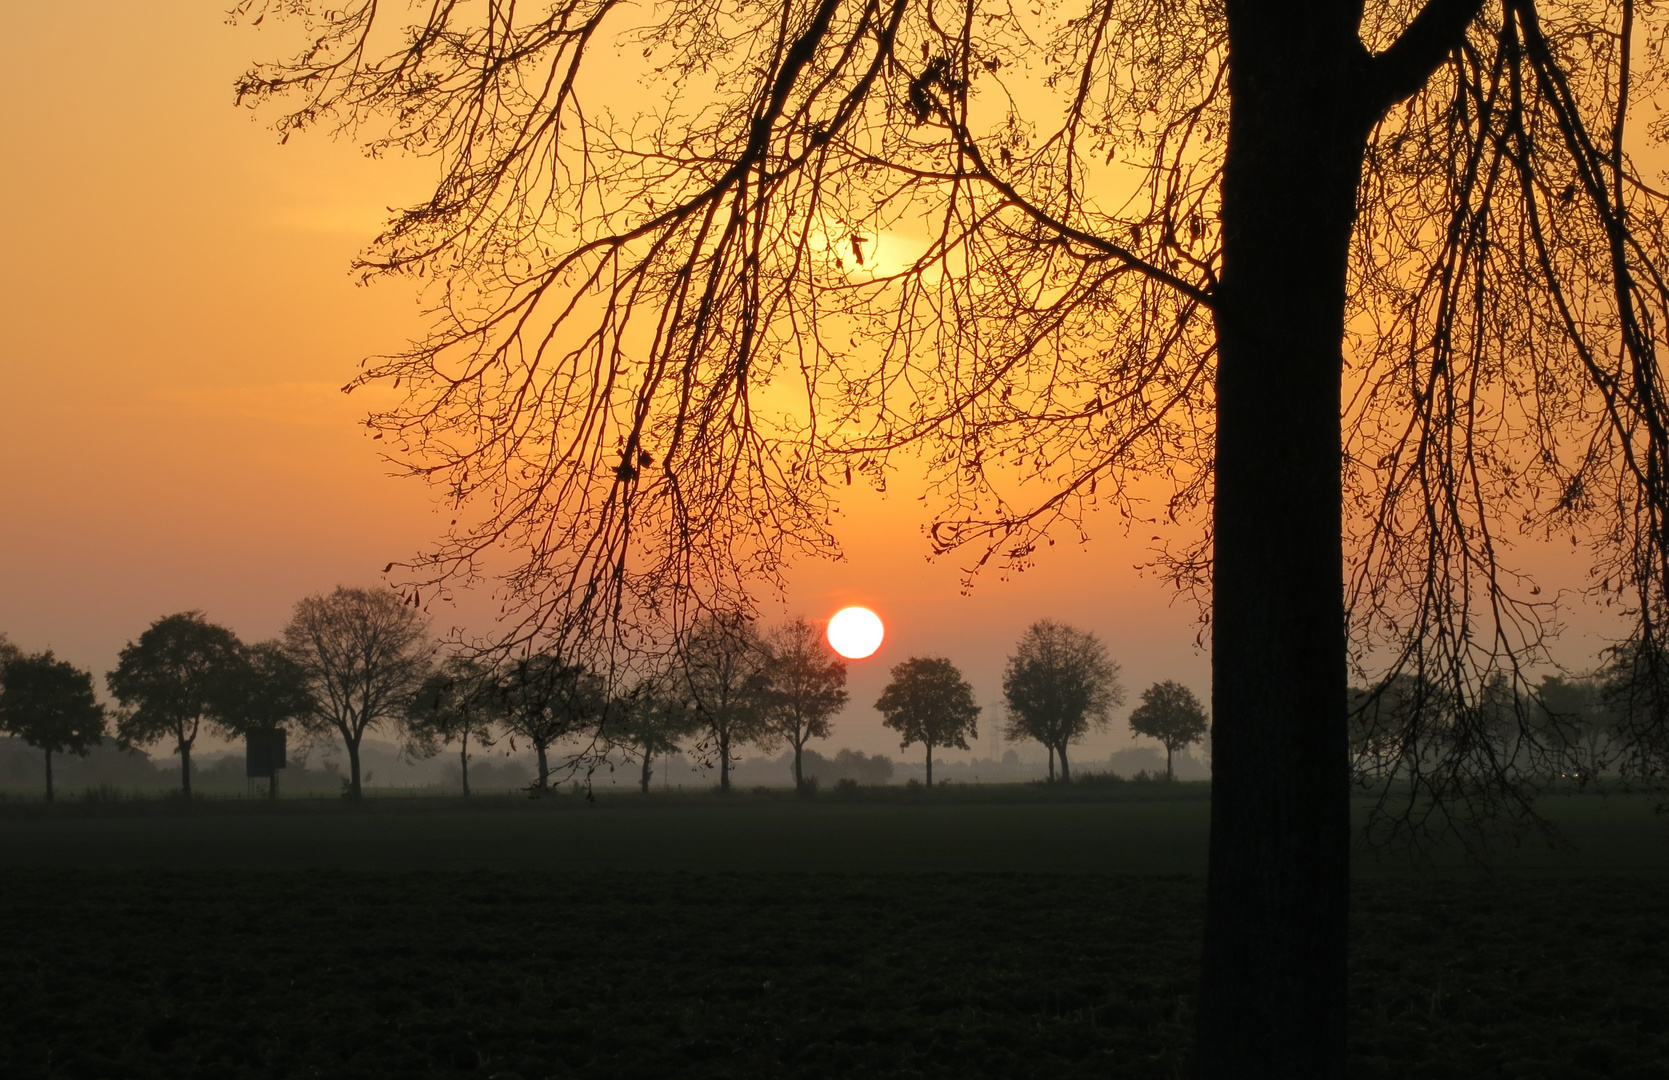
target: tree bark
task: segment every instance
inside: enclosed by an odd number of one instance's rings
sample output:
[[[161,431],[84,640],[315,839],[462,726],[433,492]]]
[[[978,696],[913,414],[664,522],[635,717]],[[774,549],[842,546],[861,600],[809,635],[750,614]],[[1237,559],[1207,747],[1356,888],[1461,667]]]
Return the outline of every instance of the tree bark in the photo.
[[[793,768],[796,794],[804,794],[804,784],[802,766],[802,754],[803,744],[796,742],[794,746],[794,759]]]
[[[191,772],[191,743],[182,738],[178,744],[182,765],[182,794],[189,799],[192,795]]]
[[[467,751],[469,734],[466,728],[461,740],[460,763],[461,767],[462,793],[465,798],[469,797],[471,793],[469,784],[468,767],[469,756]]]
[[[652,753],[646,746],[643,750],[640,786],[642,795],[649,795],[652,773]]]
[[[1060,772],[1062,783],[1070,783],[1070,771],[1067,754],[1067,745],[1064,740],[1058,748],[1058,753],[1060,765]]]
[[[535,745],[538,771],[536,784],[537,792],[542,794],[548,791],[548,779],[549,773],[546,743],[536,741]]]
[[[721,775],[720,790],[721,794],[729,795],[730,790],[729,767],[729,736],[721,736],[719,744],[721,763]]]
[[[349,759],[350,775],[350,782],[348,797],[352,800],[358,800],[362,797],[360,760],[359,755],[359,739],[351,737],[344,731],[344,742]]]
[[[54,803],[54,793],[52,763],[52,752],[49,748],[44,750],[45,761],[46,803]]]
[[[1166,743],[1167,757],[1167,766],[1166,779],[1167,783],[1174,781],[1173,762],[1173,749],[1171,744]]]
[[[1198,1031],[1198,1068],[1201,1078],[1335,1078],[1344,1076],[1349,835],[1345,618],[1342,599],[1340,393],[1347,256],[1368,121],[1357,105],[1367,56],[1355,32],[1360,6],[1311,0],[1274,8],[1230,2],[1230,132],[1222,187],[1223,269],[1214,311],[1218,344],[1212,633],[1214,766],[1207,909]]]
[[[1055,768],[1055,755],[1054,748],[1052,743],[1046,743],[1048,754],[1048,779],[1050,783],[1054,782],[1056,773]]]
[[[931,789],[933,784],[932,773],[932,766],[933,762],[932,753],[932,742],[926,742],[926,788]]]

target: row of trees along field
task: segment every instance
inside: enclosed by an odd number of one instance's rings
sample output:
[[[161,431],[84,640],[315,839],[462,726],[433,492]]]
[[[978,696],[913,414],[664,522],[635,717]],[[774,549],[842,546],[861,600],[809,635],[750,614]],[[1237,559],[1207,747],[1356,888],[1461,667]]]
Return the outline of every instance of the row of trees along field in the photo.
[[[51,756],[57,752],[83,754],[111,734],[122,747],[169,744],[180,758],[182,792],[191,795],[192,751],[205,731],[231,738],[255,736],[295,726],[312,737],[340,737],[349,755],[349,794],[360,794],[359,745],[368,729],[398,719],[432,664],[434,649],[422,616],[389,590],[337,588],[333,593],[301,599],[278,640],[249,644],[195,611],[161,617],[122,650],[104,681],[117,706],[109,709],[95,698],[92,674],[54,657],[50,651],[27,656],[6,642],[0,649],[0,730],[20,737],[46,754],[47,799],[52,799]]]
[[[1637,752],[1641,717],[1656,707],[1648,683],[1637,670],[1647,662],[1633,649],[1618,650],[1599,671],[1585,675],[1546,674],[1526,692],[1501,676],[1486,683],[1473,716],[1458,716],[1431,679],[1402,673],[1372,689],[1352,688],[1349,730],[1355,779],[1367,787],[1396,770],[1401,762],[1413,761],[1404,771],[1417,771],[1446,754],[1458,751],[1486,756],[1505,772],[1574,781],[1583,786],[1608,773],[1627,778]]]
[[[509,608],[583,630],[657,620],[680,595],[752,596],[796,556],[832,554],[841,486],[927,465],[924,513],[933,550],[1018,569],[1099,518],[1179,523],[1159,566],[1209,609],[1212,677],[1212,820],[1195,1069],[1201,1079],[1345,1075],[1351,836],[1346,699],[1350,674],[1425,676],[1456,736],[1436,758],[1402,757],[1387,776],[1420,796],[1388,829],[1446,822],[1482,841],[1536,823],[1533,787],[1480,749],[1486,685],[1545,664],[1558,612],[1512,556],[1514,539],[1569,539],[1592,558],[1585,595],[1620,609],[1655,700],[1669,694],[1669,415],[1661,352],[1669,319],[1669,197],[1655,179],[1669,79],[1669,7],[1630,0],[1339,0],[1043,3],[801,0],[735,5],[244,0],[234,15],[246,25],[288,19],[301,44],[239,79],[238,101],[269,107],[284,139],[314,128],[358,140],[372,155],[423,157],[436,186],[395,215],[358,264],[367,274],[429,283],[429,330],[358,378],[402,393],[368,421],[410,475],[428,480],[460,513],[407,579],[427,591],[473,577],[487,551],[507,551]],[[1633,768],[1657,779],[1669,771],[1669,710],[1636,711]]]
[[[112,732],[121,746],[169,744],[180,759],[182,792],[190,795],[192,750],[203,732],[255,739],[292,727],[309,738],[339,739],[348,756],[348,795],[361,793],[359,747],[368,730],[391,727],[408,757],[423,758],[455,746],[467,796],[471,748],[504,740],[531,748],[537,759],[536,793],[550,787],[552,748],[579,740],[591,751],[617,749],[641,765],[641,789],[648,792],[655,758],[693,745],[699,759],[718,766],[720,790],[729,791],[731,765],[741,747],[792,748],[794,786],[807,791],[802,759],[808,742],[830,736],[832,718],[848,703],[845,663],[829,652],[817,627],[799,617],[765,630],[738,614],[713,614],[699,620],[662,665],[627,680],[536,650],[508,658],[446,650],[431,638],[421,615],[389,589],[340,589],[300,601],[279,639],[249,645],[196,611],[162,617],[123,649],[105,684],[119,705],[111,718],[96,697],[92,675],[46,652],[27,656],[0,638],[0,728],[44,751],[47,799],[52,799],[52,754],[84,754]],[[1043,742],[1064,780],[1071,780],[1067,747],[1092,730],[1105,730],[1124,695],[1117,668],[1096,635],[1044,619],[1027,629],[1004,671],[1007,738]],[[972,687],[949,659],[913,656],[897,665],[875,707],[906,748],[920,744],[930,786],[935,748],[968,748],[980,715]],[[1204,737],[1207,718],[1193,693],[1172,681],[1146,690],[1129,723],[1133,732],[1160,740],[1170,754]]]

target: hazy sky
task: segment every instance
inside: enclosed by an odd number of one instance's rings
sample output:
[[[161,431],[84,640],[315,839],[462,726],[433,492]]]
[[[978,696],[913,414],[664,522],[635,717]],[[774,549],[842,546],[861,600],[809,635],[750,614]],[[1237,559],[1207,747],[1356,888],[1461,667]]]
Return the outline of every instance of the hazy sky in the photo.
[[[251,640],[276,634],[297,597],[337,585],[377,582],[383,564],[411,555],[444,524],[421,485],[392,479],[357,421],[370,401],[338,392],[366,354],[397,347],[420,328],[414,293],[399,282],[357,287],[348,263],[383,221],[387,205],[418,199],[433,168],[424,162],[364,160],[352,146],[315,136],[279,146],[263,118],[233,107],[231,83],[252,59],[283,54],[286,38],[224,23],[225,0],[80,0],[67,4],[6,3],[0,47],[0,137],[9,165],[0,176],[0,300],[5,336],[0,358],[0,492],[0,627],[25,649],[48,648],[102,674],[123,644],[159,615],[197,608]],[[928,565],[919,504],[902,484],[887,499],[860,491],[847,502],[846,563],[803,566],[795,576],[787,611],[823,619],[844,602],[867,602],[887,619],[889,638],[878,657],[852,665],[853,701],[832,743],[897,753],[871,707],[890,665],[912,654],[942,653],[963,667],[985,703],[998,699],[1002,659],[1026,624],[1047,615],[1100,633],[1123,668],[1131,696],[1155,679],[1180,678],[1205,697],[1208,661],[1194,646],[1193,609],[1132,567],[1149,559],[1147,528],[1127,538],[1116,521],[1090,519],[1094,542],[1046,549],[1036,570],[1005,581],[989,574],[963,597],[955,558]],[[490,597],[432,609],[437,626],[490,630]],[[1111,737],[1091,740],[1083,758],[1125,744],[1123,709]]]

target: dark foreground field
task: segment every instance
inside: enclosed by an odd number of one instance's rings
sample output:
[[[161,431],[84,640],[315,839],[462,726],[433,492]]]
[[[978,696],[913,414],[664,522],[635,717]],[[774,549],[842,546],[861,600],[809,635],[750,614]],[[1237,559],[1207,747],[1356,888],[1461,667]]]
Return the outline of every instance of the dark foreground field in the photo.
[[[467,827],[440,807],[254,815],[223,809],[170,814],[6,814],[0,833],[0,1074],[9,1077],[365,1077],[1038,1076],[1186,1076],[1202,894],[1197,874],[1108,872],[1097,850],[1122,843],[1120,862],[1148,850],[1157,869],[1195,842],[1193,804],[1039,802],[1006,832],[967,805],[882,804],[846,817],[835,807],[664,805],[609,819],[609,808],[473,808]],[[1669,1077],[1669,922],[1660,827],[1637,806],[1571,803],[1561,811],[1597,844],[1501,873],[1409,873],[1376,866],[1356,884],[1353,955],[1353,1074],[1359,1077]],[[753,868],[748,847],[791,840],[796,821],[821,869]],[[116,836],[165,868],[97,869]],[[481,853],[481,838],[504,832],[542,850],[545,864],[511,858],[514,845]],[[388,852],[420,853],[443,870],[394,869]],[[285,870],[257,870],[261,844],[278,845]],[[316,866],[283,844],[285,835],[309,837]],[[1028,847],[1079,871],[1036,869]],[[988,861],[1006,872],[971,869],[982,833]],[[356,870],[346,851],[381,839]],[[886,858],[884,871],[861,868],[873,846]],[[924,844],[949,846],[953,857],[935,864]],[[1048,831],[1075,820],[1082,827],[1064,839]],[[253,844],[234,860],[239,835]]]

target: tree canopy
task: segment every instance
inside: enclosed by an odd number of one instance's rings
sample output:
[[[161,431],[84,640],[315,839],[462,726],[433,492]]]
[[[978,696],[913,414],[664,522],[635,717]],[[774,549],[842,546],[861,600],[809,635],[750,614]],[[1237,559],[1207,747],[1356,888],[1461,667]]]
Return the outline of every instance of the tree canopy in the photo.
[[[640,790],[646,795],[649,791],[654,757],[678,752],[682,740],[702,730],[702,721],[681,678],[672,670],[664,670],[643,677],[618,701],[612,715],[608,734],[611,741],[638,754],[640,767]]]
[[[469,797],[469,744],[472,737],[481,742],[490,741],[493,726],[503,719],[506,702],[488,665],[465,656],[451,656],[430,673],[406,704],[406,743],[408,752],[417,757],[432,757],[443,745],[458,742],[462,793]]]
[[[1039,620],[1026,630],[1004,668],[1003,687],[1009,721],[1004,735],[1011,740],[1034,739],[1050,747],[1059,760],[1063,779],[1071,781],[1066,747],[1091,730],[1104,730],[1110,721],[1112,710],[1123,703],[1124,693],[1117,664],[1108,656],[1105,646],[1094,634],[1050,620]]]
[[[770,730],[792,746],[795,789],[804,791],[803,751],[808,740],[827,738],[831,732],[830,721],[850,699],[845,687],[847,672],[846,663],[831,652],[820,630],[802,617],[789,620],[771,629],[764,638],[767,657],[766,723]]]
[[[117,667],[105,675],[110,693],[127,709],[117,721],[117,735],[123,744],[146,744],[171,738],[181,762],[181,791],[188,797],[191,793],[191,752],[205,725],[229,731],[228,690],[243,661],[241,641],[228,629],[208,621],[201,612],[191,611],[160,618],[119,652]]]
[[[423,616],[391,590],[338,587],[330,593],[311,596],[298,601],[282,635],[283,650],[302,675],[312,706],[302,723],[310,732],[341,737],[349,758],[348,796],[361,798],[359,747],[365,732],[380,725],[403,722],[410,696],[418,690],[432,665],[433,648]]]
[[[767,722],[769,683],[769,654],[755,624],[740,611],[713,612],[697,621],[683,641],[679,651],[679,669],[685,690],[705,732],[696,750],[717,759],[720,770],[720,791],[728,794],[733,751],[748,743],[768,741],[773,737]]]
[[[935,747],[969,748],[967,739],[977,737],[977,720],[981,709],[975,702],[973,688],[949,659],[934,657],[913,657],[891,668],[891,678],[874,707],[883,714],[883,725],[899,733],[901,749],[920,742],[924,745],[926,757],[926,786],[932,787],[932,755]]]
[[[34,656],[18,653],[0,664],[0,729],[45,752],[45,796],[49,803],[54,797],[51,757],[55,753],[72,753],[84,757],[106,734],[105,710],[95,699],[91,674],[55,657],[50,650]]]
[[[536,794],[549,790],[550,767],[547,754],[554,743],[572,736],[595,736],[608,704],[605,681],[582,664],[567,662],[554,653],[537,653],[512,660],[496,682],[505,724],[512,736],[521,735],[534,749],[537,760]]]
[[[1159,740],[1166,747],[1166,780],[1174,779],[1173,754],[1203,739],[1209,730],[1209,722],[1202,704],[1189,688],[1173,680],[1163,680],[1142,691],[1140,704],[1132,712],[1128,723],[1134,734]]]
[[[285,651],[281,642],[274,640],[241,647],[238,660],[222,672],[223,683],[216,691],[218,725],[225,734],[236,735],[281,729],[306,719],[315,708],[303,671]]]

